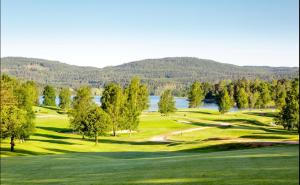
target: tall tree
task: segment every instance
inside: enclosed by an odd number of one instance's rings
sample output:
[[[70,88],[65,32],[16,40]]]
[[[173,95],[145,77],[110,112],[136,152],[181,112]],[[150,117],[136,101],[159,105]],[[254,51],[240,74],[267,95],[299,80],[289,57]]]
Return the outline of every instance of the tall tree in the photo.
[[[239,88],[239,89],[237,93],[237,107],[240,109],[248,108],[248,96],[244,88],[243,87]]]
[[[167,90],[165,91],[164,91],[160,98],[159,102],[158,103],[159,111],[161,114],[168,115],[168,114],[176,111],[175,102],[171,92],[171,90]]]
[[[277,108],[280,109],[285,105],[286,91],[286,86],[282,84],[280,84],[280,83],[276,85],[275,88],[276,89],[275,96],[275,103]]]
[[[88,130],[88,122],[87,124],[88,111],[93,105],[94,104],[92,98],[91,88],[88,86],[83,86],[76,90],[76,95],[74,98],[73,104],[73,108],[70,112],[71,119],[70,120],[70,126],[73,130],[78,131],[81,135],[82,133],[82,137],[84,140],[84,136],[87,134]]]
[[[219,113],[220,111],[223,114],[229,111],[232,106],[232,102],[230,97],[227,91],[227,89],[223,89],[219,94],[220,94],[218,98]]]
[[[95,138],[95,144],[98,144],[98,137],[99,135],[103,135],[108,131],[110,126],[111,120],[108,114],[100,107],[96,105],[94,105],[88,110],[87,111],[87,115],[86,119],[87,125],[88,131],[87,129],[87,134]]]
[[[15,106],[10,106],[12,105],[8,106],[5,106],[1,107],[1,117],[0,122],[1,120],[1,137],[4,138],[10,137],[11,142],[10,140],[11,149],[12,153],[14,151],[15,141],[16,138],[21,138],[26,127],[27,121],[26,116],[26,111],[19,108]]]
[[[283,126],[286,129],[291,130],[296,127],[298,130],[299,132],[299,97],[297,97],[296,93],[291,90],[287,92],[287,95],[285,100],[286,102],[284,106],[283,106],[276,119],[275,120],[276,123]]]
[[[147,108],[148,108],[148,95],[148,91],[146,86],[141,84],[140,85],[140,80],[136,77],[132,79],[130,84],[129,85],[125,90],[126,101],[125,104],[125,115],[126,119],[124,127],[129,130],[131,135],[131,131],[137,128],[139,123],[139,117],[143,110]]]
[[[196,81],[191,85],[190,90],[188,94],[189,108],[195,108],[200,106],[202,102],[202,101],[204,98],[204,93],[200,82]]]
[[[264,108],[268,106],[268,104],[271,100],[271,95],[268,84],[266,82],[262,82],[260,86],[260,93],[261,97],[260,98],[262,102],[261,103],[262,107]]]
[[[60,91],[59,96],[59,101],[60,99],[59,107],[64,110],[66,110],[70,108],[71,104],[71,92],[69,88],[64,88]]]
[[[257,103],[260,96],[259,92],[258,91],[254,91],[256,92],[250,93],[248,101],[249,103],[249,107],[252,108],[256,108],[257,107]]]
[[[32,107],[35,103],[33,91],[34,89],[31,82],[27,82],[21,83],[21,82],[6,75],[2,75],[1,78],[1,98],[0,96],[1,102],[1,120],[0,118],[1,123],[0,127],[1,133],[1,138],[5,138],[10,137],[11,139],[11,151],[15,151],[14,150],[15,143],[14,142],[16,138],[23,140],[29,137],[29,135],[33,133],[34,127],[33,118],[34,120],[34,112],[32,111]]]
[[[119,85],[112,83],[108,85],[106,85],[101,98],[101,107],[102,107],[104,111],[108,113],[112,120],[111,120],[113,135],[116,136],[116,131],[121,128],[122,128],[124,122],[124,118],[125,110],[124,112],[125,97],[122,89]]]
[[[48,86],[45,86],[43,93],[43,99],[44,97],[43,105],[50,106],[56,106],[55,100],[56,98],[56,93],[54,87],[50,86],[51,85],[46,85]]]

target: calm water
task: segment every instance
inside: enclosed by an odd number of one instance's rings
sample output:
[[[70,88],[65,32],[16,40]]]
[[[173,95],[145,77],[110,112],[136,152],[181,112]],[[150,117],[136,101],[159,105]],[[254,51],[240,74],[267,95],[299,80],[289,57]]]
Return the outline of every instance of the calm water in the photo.
[[[150,104],[148,111],[157,111],[158,109],[159,96],[149,96],[149,106]],[[174,97],[175,101],[176,108],[188,108],[188,102],[186,98],[176,97],[175,98]],[[214,110],[218,110],[218,107],[216,103],[202,103],[204,104],[200,107],[202,108]],[[95,96],[94,98],[94,102],[100,105],[101,104],[100,101],[101,97],[99,96]],[[41,105],[43,101],[43,97],[41,95],[39,101]],[[56,97],[56,103],[58,106],[59,102],[59,98],[57,97]],[[231,111],[237,111],[237,108],[232,108]]]

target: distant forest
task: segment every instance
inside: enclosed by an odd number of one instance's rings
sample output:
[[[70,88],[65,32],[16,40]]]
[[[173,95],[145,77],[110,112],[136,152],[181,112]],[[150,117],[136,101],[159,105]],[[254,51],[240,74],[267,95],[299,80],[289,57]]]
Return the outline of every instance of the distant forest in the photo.
[[[290,79],[298,77],[299,71],[299,67],[278,67],[256,66],[240,66],[229,64],[221,63],[211,60],[188,57],[178,57],[155,59],[149,59],[127,63],[122,65],[102,68],[90,67],[82,67],[63,63],[56,61],[32,58],[14,57],[1,58],[1,72],[16,77],[20,79],[37,81],[42,86],[46,84],[50,84],[59,87],[63,87],[68,86],[74,88],[84,85],[90,85],[96,88],[103,88],[106,83],[113,82],[117,82],[124,86],[129,83],[130,79],[134,76],[139,76],[143,83],[147,83],[151,95],[159,95],[165,89],[172,89],[175,96],[186,96],[188,88],[193,82],[197,80],[203,82],[217,83],[222,80],[235,80],[244,78],[249,79],[254,79],[258,78],[266,81],[270,81],[274,79],[281,79],[285,78]]]

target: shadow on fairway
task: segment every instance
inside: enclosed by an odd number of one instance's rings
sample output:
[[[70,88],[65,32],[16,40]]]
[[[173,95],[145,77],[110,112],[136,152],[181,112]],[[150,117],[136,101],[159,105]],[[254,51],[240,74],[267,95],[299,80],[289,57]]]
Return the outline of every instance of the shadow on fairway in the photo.
[[[264,117],[268,117],[272,118],[276,117],[276,112],[265,112],[267,113],[259,112],[247,112],[242,114],[252,115]]]
[[[240,143],[236,142],[238,143],[231,143],[219,144],[207,146],[195,148],[190,149],[186,149],[177,151],[178,152],[209,152],[224,151],[237,150],[254,148],[270,146],[279,145],[279,144],[270,143],[268,144],[260,142],[248,142]]]
[[[274,136],[270,135],[272,136],[268,135],[245,135],[243,136],[238,137],[241,138],[246,138],[261,139],[285,139],[289,137],[279,136]]]
[[[68,132],[72,132],[73,130],[68,128],[64,128],[50,127],[35,127],[37,128],[49,131],[51,131],[63,133]]]
[[[80,145],[82,144],[68,142],[66,141],[59,140],[49,139],[44,139],[46,140],[40,139],[30,139],[30,141],[36,141],[48,143],[58,144],[62,144],[75,145]]]
[[[19,150],[16,146],[15,149],[15,151],[13,152],[10,151],[10,148],[4,147],[6,148],[1,148],[1,153],[6,154],[9,156],[10,154],[19,155],[41,155],[50,154],[52,153],[42,152],[36,152],[28,150],[20,149]]]
[[[34,132],[34,136],[38,136],[45,137],[53,139],[74,139],[72,137],[62,136],[50,134],[35,133]]]

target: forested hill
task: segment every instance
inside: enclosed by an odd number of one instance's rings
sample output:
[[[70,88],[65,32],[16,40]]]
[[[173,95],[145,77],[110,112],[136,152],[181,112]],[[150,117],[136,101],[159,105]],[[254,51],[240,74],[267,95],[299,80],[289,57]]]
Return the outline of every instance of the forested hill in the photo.
[[[28,79],[36,81],[42,84],[48,83],[58,86],[64,86],[66,85],[74,87],[84,84],[89,84],[95,87],[100,87],[109,82],[114,81],[122,83],[126,83],[133,76],[138,76],[149,85],[150,89],[165,88],[179,88],[188,85],[195,80],[214,82],[226,79],[238,79],[244,77],[249,79],[260,78],[266,80],[297,77],[299,72],[299,67],[269,67],[247,66],[239,66],[217,62],[210,60],[187,57],[175,57],[156,59],[149,59],[127,63],[122,65],[102,68],[74,66],[56,61],[46,60],[33,58],[11,57],[1,58],[1,72],[23,79]]]

